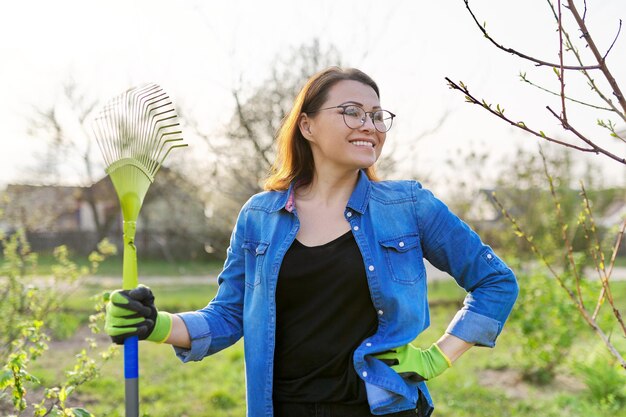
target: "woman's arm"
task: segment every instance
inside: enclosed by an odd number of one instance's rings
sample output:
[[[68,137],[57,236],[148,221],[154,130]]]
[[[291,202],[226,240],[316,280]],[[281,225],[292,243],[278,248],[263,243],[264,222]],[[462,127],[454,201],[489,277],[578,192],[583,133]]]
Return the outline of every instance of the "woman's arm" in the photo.
[[[518,294],[519,288],[514,274],[503,261],[498,258],[491,248],[483,243],[478,235],[466,224],[449,210],[446,205],[416,183],[414,193],[416,216],[419,229],[423,256],[434,266],[452,276],[460,286],[467,291],[463,307],[452,321],[445,332],[470,344],[493,347],[511,311]],[[443,344],[450,348],[446,339]],[[454,347],[464,348],[454,343]]]
[[[446,332],[436,343],[440,349],[446,356],[451,362],[455,362],[461,355],[471,348],[475,344],[468,343],[461,339],[457,337],[447,333]]]
[[[176,315],[172,315],[172,329],[170,335],[165,342],[174,346],[186,349],[189,349],[191,346],[191,341],[189,333],[187,327],[184,322],[180,317]]]

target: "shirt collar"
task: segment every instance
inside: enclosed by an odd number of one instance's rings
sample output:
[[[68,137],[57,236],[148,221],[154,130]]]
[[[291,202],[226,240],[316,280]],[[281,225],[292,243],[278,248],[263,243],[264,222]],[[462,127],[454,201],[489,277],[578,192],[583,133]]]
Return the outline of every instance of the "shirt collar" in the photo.
[[[360,170],[356,185],[348,202],[347,207],[348,207],[362,214],[364,213],[366,209],[368,204],[371,187],[371,182],[367,176],[364,170]]]
[[[279,198],[274,210],[275,211],[279,210],[283,208],[287,211],[291,213],[295,210],[295,189],[299,184],[301,180],[295,180],[290,183],[289,187],[285,193]]]

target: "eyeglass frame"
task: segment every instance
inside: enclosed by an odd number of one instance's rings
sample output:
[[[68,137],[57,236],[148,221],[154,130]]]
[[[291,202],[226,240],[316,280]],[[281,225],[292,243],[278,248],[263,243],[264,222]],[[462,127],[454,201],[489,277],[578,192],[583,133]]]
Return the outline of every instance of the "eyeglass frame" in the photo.
[[[376,131],[381,133],[385,133],[389,131],[393,125],[393,121],[396,116],[397,115],[388,110],[383,109],[379,109],[374,111],[367,112],[364,108],[358,105],[354,104],[342,104],[344,105],[330,106],[332,107],[323,108],[313,111],[306,111],[303,113],[308,114],[315,113],[324,110],[340,108],[343,110],[342,115],[344,122],[348,128],[352,129],[356,129],[360,128],[366,124],[368,114]],[[345,118],[345,112],[347,107],[356,107],[361,109],[365,113],[365,117],[363,118],[360,126],[355,128],[349,126]],[[383,131],[377,128],[376,124],[373,118],[373,114],[382,111],[387,111],[391,116],[391,125],[387,130]]]

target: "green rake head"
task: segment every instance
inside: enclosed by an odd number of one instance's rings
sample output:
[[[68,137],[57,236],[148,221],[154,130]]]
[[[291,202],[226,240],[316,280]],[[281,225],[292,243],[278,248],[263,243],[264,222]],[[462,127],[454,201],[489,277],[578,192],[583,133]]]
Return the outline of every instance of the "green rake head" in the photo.
[[[109,102],[94,120],[93,128],[95,136],[107,166],[106,171],[109,175],[117,192],[125,221],[136,221],[147,191],[161,165],[172,149],[185,146],[173,103],[161,87],[154,83],[129,90]]]

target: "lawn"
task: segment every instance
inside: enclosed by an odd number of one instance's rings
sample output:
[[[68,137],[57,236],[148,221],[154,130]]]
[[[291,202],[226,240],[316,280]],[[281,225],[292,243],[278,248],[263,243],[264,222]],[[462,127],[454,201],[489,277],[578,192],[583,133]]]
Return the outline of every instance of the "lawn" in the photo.
[[[588,328],[578,336],[571,356],[563,358],[556,381],[547,385],[537,385],[523,381],[511,360],[512,354],[518,347],[514,335],[505,328],[495,349],[479,348],[472,349],[449,370],[428,384],[437,406],[434,417],[504,417],[508,416],[575,417],[626,417],[625,409],[618,409],[608,400],[598,400],[585,384],[584,375],[575,372],[577,363],[583,363],[593,355],[603,354],[605,349]],[[245,416],[245,400],[243,358],[243,340],[235,345],[200,362],[183,364],[175,357],[170,346],[142,342],[140,350],[140,381],[141,411],[143,416],[160,417],[182,416],[241,417]],[[77,394],[77,403],[83,405],[97,416],[123,416],[123,396],[122,359],[121,354],[103,367],[101,377],[81,387]],[[427,346],[441,335],[462,300],[463,292],[452,281],[431,283],[429,295],[432,307],[431,313],[432,325],[413,343],[418,346]],[[208,302],[217,290],[215,284],[174,286],[164,283],[153,286],[159,308],[173,312],[200,308]],[[50,352],[39,360],[35,374],[40,375],[45,383],[55,381],[72,362],[72,356],[79,351],[85,331],[81,332],[68,340],[52,342]],[[621,303],[622,310],[626,305],[626,282],[615,282],[613,297]],[[75,300],[81,299],[87,294],[109,289],[91,285],[75,295]],[[100,334],[98,338],[102,347],[109,344],[108,338]],[[619,346],[622,352],[626,351],[626,346]]]
[[[159,259],[149,258],[143,259],[139,254],[138,259],[139,275],[151,277],[160,276],[172,277],[187,276],[192,276],[215,275],[220,272],[223,266],[223,260],[196,260],[174,261],[170,262]],[[98,276],[121,276],[122,270],[122,256],[116,255],[105,259],[100,265],[96,274]],[[47,275],[51,273],[52,266],[55,265],[55,258],[50,254],[38,254],[38,273],[42,275]],[[80,266],[88,266],[88,262],[86,258],[81,257],[73,261]]]

